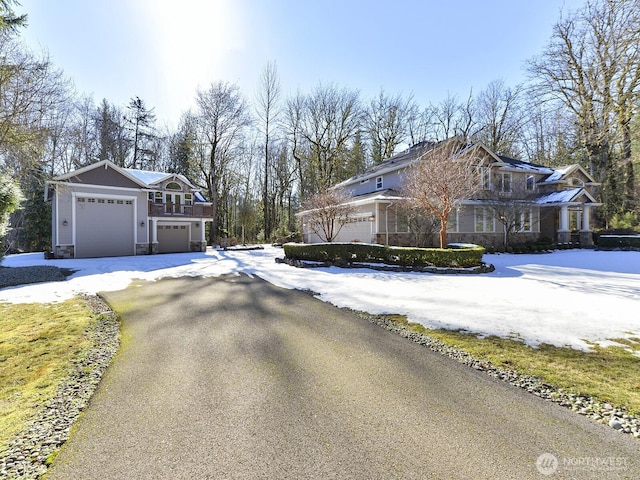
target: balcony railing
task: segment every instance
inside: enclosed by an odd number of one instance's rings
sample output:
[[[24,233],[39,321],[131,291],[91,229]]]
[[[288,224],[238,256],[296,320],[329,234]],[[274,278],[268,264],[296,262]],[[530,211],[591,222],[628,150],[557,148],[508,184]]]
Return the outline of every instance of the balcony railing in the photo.
[[[196,217],[200,218],[205,217],[213,217],[213,207],[210,205],[205,205],[198,203],[192,205],[188,205],[171,203],[154,203],[150,201],[148,204],[148,212],[150,216],[169,216],[192,217]]]

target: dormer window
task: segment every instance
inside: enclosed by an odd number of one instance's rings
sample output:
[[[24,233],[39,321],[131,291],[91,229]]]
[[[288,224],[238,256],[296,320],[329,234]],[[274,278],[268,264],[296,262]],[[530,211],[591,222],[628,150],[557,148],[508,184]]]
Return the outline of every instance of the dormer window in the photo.
[[[383,189],[383,178],[384,177],[380,176],[376,178],[376,190],[380,190]]]
[[[568,184],[573,187],[582,187],[584,186],[584,182],[579,179],[575,177],[572,177],[568,179]]]
[[[510,172],[504,172],[500,174],[499,179],[499,191],[504,193],[508,193],[512,191],[511,183],[512,177]]]
[[[536,186],[535,177],[532,175],[528,176],[527,175],[526,184],[526,190],[529,191],[534,191]]]
[[[479,172],[480,172],[482,189],[485,190],[491,190],[492,187],[491,182],[491,169],[488,167],[480,167]]]

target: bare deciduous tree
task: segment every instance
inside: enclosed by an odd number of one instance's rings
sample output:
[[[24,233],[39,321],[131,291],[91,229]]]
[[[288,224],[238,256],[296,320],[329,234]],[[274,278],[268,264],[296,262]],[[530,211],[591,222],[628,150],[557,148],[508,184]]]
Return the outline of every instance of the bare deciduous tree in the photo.
[[[416,107],[412,97],[404,98],[400,95],[391,96],[381,90],[378,96],[372,100],[364,111],[364,125],[370,139],[372,160],[375,165],[395,154],[396,147],[404,142],[407,136],[409,118]]]
[[[199,158],[199,168],[207,188],[208,194],[213,205],[213,221],[210,233],[210,242],[213,244],[218,233],[218,208],[219,194],[230,164],[236,155],[236,151],[241,142],[244,131],[251,123],[247,105],[237,86],[223,82],[211,83],[209,88],[205,90],[198,90],[196,98],[198,132],[201,136],[201,154]]]
[[[263,163],[264,167],[262,180],[263,184],[263,219],[264,237],[267,241],[271,236],[274,221],[275,213],[271,207],[272,203],[270,197],[271,169],[271,161],[274,156],[271,151],[274,141],[273,134],[281,111],[280,100],[281,89],[276,62],[271,62],[266,65],[260,77],[257,98],[256,112],[260,123],[259,127],[263,136],[264,146],[264,154]]]
[[[335,188],[319,192],[310,197],[303,205],[303,209],[307,211],[305,219],[310,229],[316,233],[320,238],[327,242],[332,242],[338,235],[343,226],[350,221],[350,217],[353,213],[354,207],[348,203],[351,197],[345,190],[339,188]]]
[[[404,195],[412,205],[437,218],[440,224],[440,248],[446,248],[447,226],[451,212],[460,205],[461,201],[470,197],[479,190],[479,181],[477,172],[471,159],[466,157],[464,152],[460,153],[465,144],[457,138],[453,138],[439,143],[421,156],[415,164],[408,168],[406,172],[403,191]]]
[[[499,154],[519,157],[521,152],[519,146],[524,115],[521,106],[521,87],[509,88],[501,79],[489,83],[486,88],[481,91],[476,101],[476,119],[480,129],[476,135],[477,139],[481,141],[491,150]]]
[[[327,190],[332,184],[342,179],[336,177],[339,164],[343,160],[349,144],[360,127],[361,117],[359,94],[356,90],[340,89],[334,85],[319,85],[312,94],[305,96],[299,93],[287,103],[287,128],[293,148],[293,154],[298,166],[298,171],[303,197],[314,192]]]
[[[543,54],[530,60],[528,68],[535,83],[533,90],[540,102],[557,103],[571,112],[579,129],[582,147],[588,159],[590,171],[597,181],[604,183],[603,198],[609,215],[628,207],[635,181],[631,156],[632,120],[638,113],[640,90],[640,7],[638,0],[593,0],[582,8],[563,17],[554,27],[551,40]],[[626,200],[620,196],[620,184],[611,183],[619,178],[617,170],[622,170],[623,184],[627,186]],[[621,160],[616,163],[616,155]]]

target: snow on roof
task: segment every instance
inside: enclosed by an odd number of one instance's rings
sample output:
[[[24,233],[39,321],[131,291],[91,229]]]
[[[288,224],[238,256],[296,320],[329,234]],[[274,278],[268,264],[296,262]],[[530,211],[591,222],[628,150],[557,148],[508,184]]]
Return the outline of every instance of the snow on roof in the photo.
[[[149,186],[151,186],[166,178],[175,177],[179,179],[188,185],[194,187],[192,183],[182,174],[173,174],[161,172],[126,168],[123,168],[124,171],[138,180]],[[201,193],[197,191],[193,193],[197,202],[207,202],[206,198]]]
[[[499,156],[500,160],[501,160],[507,164],[509,168],[512,168],[529,172],[547,175],[555,173],[552,168],[523,161],[504,156]]]
[[[167,173],[126,168],[123,168],[123,170],[132,176],[144,183],[150,185],[167,177],[168,175]]]
[[[548,177],[543,181],[545,182],[553,182],[561,180],[569,171],[573,166],[571,165],[569,166],[565,166],[556,168],[552,170],[553,173]]]
[[[571,202],[583,189],[580,187],[571,189],[559,191],[550,193],[542,196],[537,199],[536,203],[541,204],[545,204],[562,203]]]

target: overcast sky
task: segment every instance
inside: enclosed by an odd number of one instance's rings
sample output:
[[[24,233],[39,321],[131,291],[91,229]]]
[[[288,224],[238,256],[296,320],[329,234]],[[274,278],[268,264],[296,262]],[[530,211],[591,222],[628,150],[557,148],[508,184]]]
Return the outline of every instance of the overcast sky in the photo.
[[[30,23],[21,35],[32,49],[48,51],[53,62],[73,80],[79,92],[91,94],[97,103],[104,99],[124,107],[132,97],[138,96],[154,109],[161,124],[177,125],[180,114],[192,106],[197,88],[205,88],[215,81],[237,83],[248,100],[254,100],[260,75],[268,61],[277,63],[284,96],[300,91],[308,93],[321,82],[359,90],[368,99],[383,89],[389,93],[412,94],[421,106],[439,102],[450,94],[466,97],[471,89],[478,92],[491,81],[501,79],[512,86],[525,80],[524,61],[542,51],[560,14],[581,7],[586,0],[413,0],[376,1],[344,0],[22,0],[15,13],[28,13]]]

